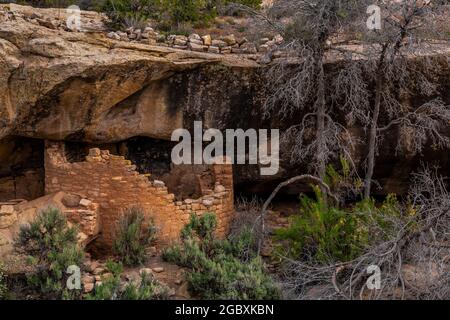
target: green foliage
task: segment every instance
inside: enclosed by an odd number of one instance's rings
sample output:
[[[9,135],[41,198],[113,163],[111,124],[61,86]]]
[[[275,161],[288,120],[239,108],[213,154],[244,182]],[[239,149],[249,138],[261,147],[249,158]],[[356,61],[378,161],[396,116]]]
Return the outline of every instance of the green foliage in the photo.
[[[117,227],[117,236],[114,242],[113,249],[119,258],[121,262],[128,266],[140,265],[144,263],[146,259],[146,255],[145,251],[148,245],[150,245],[156,239],[156,228],[152,221],[146,222],[144,218],[144,212],[142,208],[138,207],[131,207],[126,209],[120,218]]]
[[[166,249],[162,255],[165,260],[190,269],[186,276],[192,292],[202,298],[209,299],[276,299],[280,297],[280,293],[269,276],[264,273],[264,265],[261,259],[253,252],[249,250],[255,244],[250,230],[245,230],[239,235],[229,240],[216,240],[213,235],[217,225],[215,215],[211,213],[207,213],[200,217],[193,214],[189,222],[182,231],[181,236],[183,241],[181,245],[175,245]]]
[[[188,30],[187,25],[203,26],[207,25],[210,21],[216,17],[220,8],[228,5],[233,2],[243,4],[255,8],[260,6],[262,0],[238,0],[234,1],[222,0],[106,0],[102,8],[112,20],[115,25],[129,26],[134,25],[139,26],[148,19],[156,19],[158,23],[165,31],[174,30]]]
[[[395,226],[400,220],[405,221],[415,214],[413,207],[407,204],[405,211],[394,195],[388,195],[382,204],[377,207],[373,199],[363,200],[348,208],[339,208],[328,205],[318,187],[314,187],[315,200],[303,195],[300,200],[300,214],[291,218],[289,227],[277,230],[275,238],[283,244],[279,248],[280,254],[289,256],[295,259],[312,259],[322,263],[333,261],[349,261],[357,257],[372,243],[385,239],[391,239],[395,234]],[[409,224],[409,228],[414,228],[414,224]]]
[[[0,300],[4,299],[6,295],[7,291],[6,277],[4,274],[3,270],[3,266],[0,262]]]
[[[166,11],[170,17],[170,21],[173,25],[177,25],[181,23],[190,22],[194,24],[201,23],[206,23],[216,16],[216,12],[215,7],[210,1],[200,0],[162,0],[162,6]]]
[[[350,165],[348,161],[345,157],[341,156],[339,158],[339,164],[337,168],[331,164],[327,165],[326,170],[326,174],[324,178],[324,182],[330,187],[331,191],[335,194],[344,193],[348,193],[348,191],[353,191],[353,193],[358,193],[361,189],[363,185],[362,180],[358,177],[355,178],[351,171]]]
[[[314,187],[316,199],[312,199],[306,196],[302,196],[300,200],[300,214],[291,218],[290,227],[277,230],[276,238],[281,241],[288,241],[284,249],[288,255],[297,258],[305,258],[310,257],[321,262],[326,262],[330,260],[349,261],[360,254],[362,247],[368,242],[368,234],[366,229],[362,228],[363,222],[365,218],[363,215],[355,214],[327,205],[323,195],[318,187]]]
[[[139,285],[132,283],[126,286],[121,297],[122,300],[159,300],[168,299],[169,293],[168,287],[162,285],[152,276],[143,272],[141,275],[141,281]]]
[[[123,267],[121,263],[117,263],[109,259],[106,264],[106,269],[113,275],[102,279],[102,284],[94,289],[94,292],[90,294],[85,298],[88,300],[145,300],[168,299],[168,288],[160,283],[150,275],[143,273],[141,275],[140,284],[133,283],[129,283],[123,287],[121,284],[121,275],[123,271]]]
[[[140,25],[144,23],[147,19],[154,18],[158,18],[160,0],[106,0],[103,5],[101,9],[109,16],[112,21],[114,25],[120,25],[126,27],[134,26],[135,27]]]
[[[106,269],[113,275],[102,279],[102,284],[98,286],[94,289],[94,292],[86,296],[86,300],[114,300],[118,299],[119,292],[121,280],[121,275],[123,271],[123,266],[121,263],[117,263],[109,259],[106,263]]]
[[[27,282],[42,293],[57,298],[73,298],[80,293],[75,290],[68,291],[65,287],[67,279],[66,271],[69,266],[74,265],[81,266],[84,254],[82,250],[77,246],[77,229],[72,227],[68,227],[65,216],[61,214],[59,210],[54,208],[48,208],[40,213],[38,217],[28,225],[23,225],[20,230],[18,242],[18,246],[28,255],[28,261],[34,268],[34,272],[27,275]]]

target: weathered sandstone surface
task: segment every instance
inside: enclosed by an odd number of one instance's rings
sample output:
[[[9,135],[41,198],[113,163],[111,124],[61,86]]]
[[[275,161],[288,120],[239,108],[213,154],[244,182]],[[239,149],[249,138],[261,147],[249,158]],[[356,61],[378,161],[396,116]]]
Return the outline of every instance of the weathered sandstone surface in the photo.
[[[115,150],[129,159],[135,160],[125,141],[139,137],[168,142],[173,130],[182,127],[191,128],[194,120],[202,120],[205,126],[222,129],[231,128],[287,128],[291,123],[274,118],[264,119],[261,109],[265,98],[264,89],[263,66],[243,55],[223,55],[182,50],[166,47],[114,40],[107,37],[101,15],[90,12],[81,12],[82,25],[87,26],[83,32],[72,32],[45,22],[65,15],[64,11],[53,9],[35,9],[14,5],[0,5],[0,156],[4,159],[0,164],[0,195],[9,192],[4,198],[32,198],[43,192],[43,139],[82,144],[86,148],[98,145],[103,149]],[[444,172],[450,173],[449,151],[435,151],[430,147],[425,149],[422,155],[396,155],[394,139],[385,139],[377,161],[376,176],[382,187],[379,193],[404,192],[411,171],[417,167],[421,160],[439,159]],[[305,170],[304,166],[291,166],[283,157],[279,174],[272,177],[260,177],[258,166],[237,166],[233,167],[236,184],[247,191],[266,193],[280,180]],[[450,68],[443,67],[440,80],[441,97],[450,104]],[[365,152],[363,143],[354,155],[361,164]],[[360,128],[351,128],[356,133],[363,136]],[[164,160],[170,152],[168,143]],[[17,141],[29,138],[34,141]]]

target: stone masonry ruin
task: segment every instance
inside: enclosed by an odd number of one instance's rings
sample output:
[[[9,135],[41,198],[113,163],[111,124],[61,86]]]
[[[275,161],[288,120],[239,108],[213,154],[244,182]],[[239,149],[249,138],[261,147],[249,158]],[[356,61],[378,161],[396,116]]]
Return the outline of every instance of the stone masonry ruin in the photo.
[[[46,195],[61,191],[69,193],[74,193],[87,198],[99,205],[100,232],[98,243],[108,248],[113,244],[116,224],[123,209],[134,205],[141,206],[159,229],[158,244],[165,245],[178,239],[181,229],[188,221],[191,213],[202,214],[206,212],[215,212],[218,219],[217,236],[225,236],[228,231],[234,213],[233,198],[233,187],[232,166],[228,164],[210,166],[209,169],[214,182],[211,188],[209,182],[201,185],[201,196],[196,199],[190,199],[176,200],[174,194],[170,193],[164,182],[157,180],[150,181],[151,174],[142,174],[137,171],[134,164],[123,156],[113,155],[107,150],[102,150],[95,148],[90,149],[85,161],[72,163],[66,160],[65,142],[55,142],[47,141],[45,148],[45,187]]]

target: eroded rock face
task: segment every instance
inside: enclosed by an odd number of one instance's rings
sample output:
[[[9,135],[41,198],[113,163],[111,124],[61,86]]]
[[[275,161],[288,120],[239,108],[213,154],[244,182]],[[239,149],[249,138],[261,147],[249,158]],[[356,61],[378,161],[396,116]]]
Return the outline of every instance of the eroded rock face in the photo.
[[[117,143],[138,136],[169,141],[173,130],[182,127],[191,129],[195,120],[202,120],[206,128],[233,129],[288,128],[292,123],[274,117],[267,119],[262,116],[262,106],[265,100],[263,66],[242,56],[185,51],[165,47],[118,41],[107,37],[107,33],[102,31],[101,17],[82,11],[82,21],[94,21],[92,29],[88,32],[71,32],[32,22],[28,18],[30,7],[2,5],[0,9],[0,152],[5,140],[16,136],[104,145]],[[424,150],[423,155],[396,155],[394,139],[385,139],[377,163],[375,175],[382,188],[374,191],[383,194],[390,192],[402,193],[406,190],[410,172],[418,167],[422,160],[439,160],[445,174],[450,174],[450,160],[448,151],[436,151],[429,147]],[[243,190],[253,193],[267,193],[279,182],[287,177],[306,172],[306,165],[289,165],[287,153],[282,151],[281,168],[277,176],[261,177],[257,166],[234,166],[235,183]],[[450,70],[448,66],[443,69],[440,81],[442,98],[450,105]],[[356,162],[363,163],[365,147],[363,142],[355,153]],[[5,190],[14,184],[8,175],[5,180],[0,180],[0,190]],[[32,9],[44,18],[53,16],[53,10]],[[351,128],[358,135],[364,137],[361,128]],[[295,194],[300,189],[294,188],[285,190]],[[395,130],[388,134],[394,136],[399,135]]]
[[[1,5],[0,13],[0,139],[13,134],[38,138],[63,139],[75,139],[100,142],[120,141],[137,135],[168,139],[173,130],[182,126],[182,111],[173,108],[167,101],[171,88],[161,81],[174,74],[190,70],[206,64],[231,65],[241,67],[255,67],[257,63],[240,58],[227,57],[205,53],[188,52],[174,49],[140,44],[124,43],[107,38],[104,33],[68,32],[32,23],[23,16],[28,7]],[[34,10],[45,16],[46,11]]]

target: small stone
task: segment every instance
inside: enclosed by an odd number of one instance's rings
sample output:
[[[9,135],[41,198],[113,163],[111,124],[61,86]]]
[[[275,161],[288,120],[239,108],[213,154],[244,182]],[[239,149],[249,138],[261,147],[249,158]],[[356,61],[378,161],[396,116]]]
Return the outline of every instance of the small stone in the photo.
[[[101,152],[99,148],[92,148],[89,150],[89,154],[88,155],[92,157],[96,157],[101,156]]]
[[[279,34],[275,36],[272,41],[276,44],[279,45],[280,45],[284,42],[284,38]]]
[[[156,40],[158,43],[162,43],[166,41],[166,39],[165,35],[159,34],[157,34],[156,39]]]
[[[32,13],[30,17],[30,19],[42,19],[42,15],[39,13]]]
[[[104,273],[105,269],[100,267],[96,268],[93,272],[92,271],[93,275],[99,275],[103,273]]]
[[[78,203],[82,206],[87,207],[89,207],[92,203],[93,202],[87,199],[80,199],[82,200]]]
[[[232,48],[229,46],[227,47],[222,47],[220,51],[222,52],[220,53],[227,54],[231,53]]]
[[[176,34],[175,39],[178,39],[186,42],[188,41],[188,37],[187,37],[183,35],[177,35]]]
[[[165,187],[165,183],[162,181],[158,180],[154,180],[153,182],[153,186],[159,188]]]
[[[109,32],[107,35],[108,38],[116,40],[120,40],[122,38],[115,32]]]
[[[219,54],[220,52],[220,48],[215,46],[209,46],[208,51],[208,52],[213,53]]]
[[[214,189],[215,194],[216,193],[220,193],[226,191],[225,187],[222,185],[216,185]]]
[[[81,200],[81,196],[73,194],[65,194],[61,200],[61,201],[64,205],[65,206],[71,208],[80,206],[79,205]]]
[[[191,51],[202,52],[204,51],[203,46],[203,44],[199,44],[191,43],[190,41],[189,46],[189,48]]]
[[[182,283],[183,281],[181,279],[177,279],[173,282],[177,285],[183,284]]]
[[[265,44],[271,40],[268,38],[263,38],[259,40],[259,44],[261,45]]]
[[[195,40],[200,41],[202,40],[200,36],[199,35],[194,33],[194,34],[189,35],[188,40],[189,38],[189,41]]]
[[[173,43],[175,44],[173,45],[181,46],[185,46],[187,43],[187,41],[180,39],[178,39],[176,38]]]
[[[258,50],[260,52],[265,53],[269,51],[269,46],[265,44],[263,45],[261,45]]]
[[[230,34],[232,35],[225,36],[220,39],[225,42],[226,42],[228,46],[231,46],[237,43],[236,39],[234,35],[235,34]]]
[[[213,205],[213,201],[208,199],[204,199],[206,200],[203,200],[202,204],[203,202],[203,206],[204,205],[207,207],[209,207]]]
[[[89,293],[93,291],[94,287],[94,283],[87,283],[83,285],[84,289],[84,293]]]
[[[185,198],[184,203],[188,204],[192,204],[193,202],[193,200],[191,199],[186,199]]]
[[[47,28],[52,29],[57,29],[57,25],[56,21],[48,20],[50,19],[45,20],[41,19],[37,19],[38,24]]]
[[[152,269],[150,268],[141,268],[139,272],[140,275],[146,274],[147,275],[153,275]]]
[[[221,48],[227,47],[228,45],[225,41],[219,40],[212,40],[212,46],[218,47]]]
[[[203,41],[201,40],[189,40],[189,44],[194,44],[196,45],[203,46]]]
[[[9,215],[14,213],[14,206],[10,205],[2,205],[0,208],[0,215]]]
[[[156,267],[152,268],[153,271],[157,273],[160,273],[164,271],[164,268],[162,267]]]
[[[212,44],[212,39],[211,35],[206,35],[202,37],[203,43],[204,45],[211,46]]]
[[[99,265],[98,261],[88,261],[85,263],[85,267],[87,271],[92,272],[96,269]]]
[[[128,36],[127,33],[121,31],[117,31],[116,33],[120,38],[122,40],[128,40]]]

